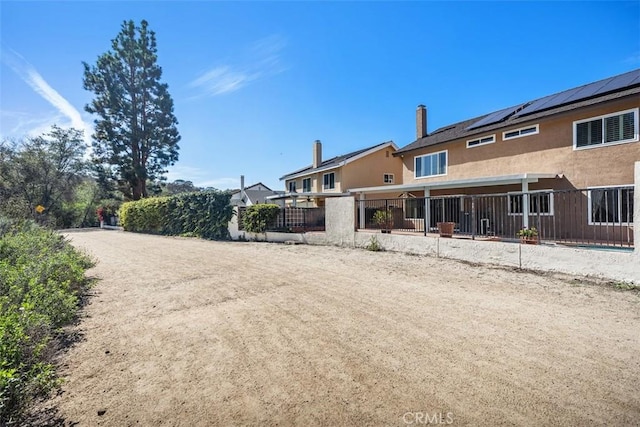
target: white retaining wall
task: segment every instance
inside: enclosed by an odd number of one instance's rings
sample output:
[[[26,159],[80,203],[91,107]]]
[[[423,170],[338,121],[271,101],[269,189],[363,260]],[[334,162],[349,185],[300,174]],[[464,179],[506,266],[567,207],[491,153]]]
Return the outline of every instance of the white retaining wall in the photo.
[[[310,244],[356,247],[366,247],[374,237],[385,250],[448,258],[478,263],[596,277],[640,284],[640,162],[635,162],[634,234],[635,250],[627,252],[623,251],[571,248],[560,245],[523,245],[516,243],[395,234],[385,234],[367,231],[359,232],[355,231],[355,201],[353,197],[327,198],[326,203],[326,231],[307,233],[266,233],[258,235],[237,230],[236,216],[230,224],[229,230],[233,239],[243,238],[249,240],[280,242],[292,241]]]

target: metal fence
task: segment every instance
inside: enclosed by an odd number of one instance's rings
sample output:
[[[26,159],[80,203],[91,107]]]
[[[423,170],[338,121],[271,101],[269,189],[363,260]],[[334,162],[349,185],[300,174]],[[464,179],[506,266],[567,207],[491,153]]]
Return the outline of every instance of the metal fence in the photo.
[[[267,227],[268,231],[292,232],[325,231],[325,207],[308,208],[292,207],[281,208],[281,209],[275,221]]]
[[[287,207],[281,208],[279,213],[275,220],[267,226],[267,231],[290,232],[325,231],[325,207],[309,208]],[[244,217],[247,207],[239,207],[237,212],[238,224],[238,230],[244,230]]]
[[[442,222],[455,222],[455,234],[473,237],[493,237],[506,240],[517,239],[517,232],[524,228],[536,228],[541,241],[555,242],[578,245],[633,247],[633,210],[634,186],[618,187],[520,193],[448,196],[438,197],[365,200],[358,203],[357,219],[359,228],[372,229],[389,228],[393,230],[424,233],[437,232],[437,223]],[[378,211],[387,213],[382,216]]]

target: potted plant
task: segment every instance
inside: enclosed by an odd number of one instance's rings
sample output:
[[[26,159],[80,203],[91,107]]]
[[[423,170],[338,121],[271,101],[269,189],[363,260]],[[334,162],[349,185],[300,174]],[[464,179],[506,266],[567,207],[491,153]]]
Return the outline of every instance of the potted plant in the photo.
[[[517,236],[519,237],[522,244],[538,244],[538,231],[535,227],[529,228],[525,227],[517,232]]]
[[[440,237],[444,237],[451,238],[453,235],[455,226],[455,222],[438,222],[437,225]]]
[[[382,233],[390,233],[393,226],[393,213],[391,209],[381,209],[376,211],[373,217],[373,221],[381,228]]]

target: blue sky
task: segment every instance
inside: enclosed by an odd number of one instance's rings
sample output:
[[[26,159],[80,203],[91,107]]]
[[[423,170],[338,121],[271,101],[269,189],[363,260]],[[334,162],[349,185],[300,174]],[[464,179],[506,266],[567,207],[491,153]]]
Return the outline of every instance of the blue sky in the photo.
[[[422,103],[429,108],[429,130],[640,67],[640,2],[630,2],[124,2],[23,2],[1,1],[0,6],[0,31],[2,54],[0,73],[0,136],[14,138],[43,133],[54,123],[90,130],[94,118],[83,110],[92,94],[82,89],[82,61],[94,64],[98,56],[108,50],[123,21],[146,19],[157,34],[159,61],[172,96],[182,138],[179,162],[171,169],[168,179],[188,179],[199,185],[225,189],[239,186],[239,176],[244,173],[247,183],[260,181],[277,190],[285,187],[278,177],[311,163],[312,142],[321,139],[324,159],[392,139],[401,148],[415,140],[415,107]]]

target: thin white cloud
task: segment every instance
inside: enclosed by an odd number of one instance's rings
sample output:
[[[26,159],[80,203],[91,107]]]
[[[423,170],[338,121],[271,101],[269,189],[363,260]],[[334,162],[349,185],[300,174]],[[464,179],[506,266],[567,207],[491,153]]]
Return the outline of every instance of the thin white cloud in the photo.
[[[47,83],[44,79],[30,63],[18,53],[10,49],[2,49],[2,62],[8,66],[26,83],[38,94],[58,110],[61,114],[69,120],[71,127],[84,131],[84,140],[88,145],[93,130],[91,125],[83,120],[80,112],[58,92]]]
[[[0,110],[0,132],[4,136],[35,136],[40,135],[50,129],[51,124],[60,122],[66,120],[61,114],[57,113],[47,114],[39,116],[25,112],[15,111]]]
[[[218,65],[205,72],[189,83],[189,87],[200,90],[200,95],[195,97],[210,96],[216,96],[236,91],[256,80],[274,75],[283,72],[286,68],[282,63],[282,52],[286,45],[285,39],[277,35],[272,35],[255,42],[247,48],[244,55],[247,59],[238,58],[230,64]]]
[[[214,96],[238,90],[243,87],[252,80],[258,78],[260,74],[255,74],[251,75],[245,72],[231,69],[229,66],[219,66],[205,73],[189,84],[191,87],[204,89],[205,93],[211,96]]]

